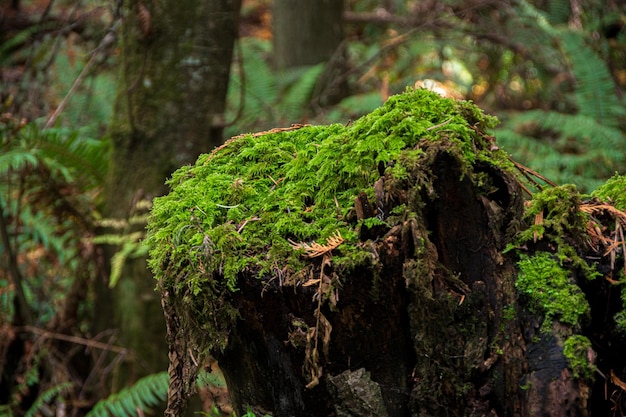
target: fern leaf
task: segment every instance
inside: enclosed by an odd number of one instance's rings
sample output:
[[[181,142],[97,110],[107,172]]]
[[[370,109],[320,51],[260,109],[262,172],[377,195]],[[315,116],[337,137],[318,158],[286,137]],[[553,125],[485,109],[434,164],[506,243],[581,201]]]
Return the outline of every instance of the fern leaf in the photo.
[[[317,81],[324,68],[324,64],[320,64],[313,66],[289,70],[294,74],[298,75],[288,87],[283,98],[280,101],[280,114],[289,122],[294,122],[302,115],[303,110],[307,108]]]
[[[138,380],[135,384],[109,396],[108,398],[101,400],[87,413],[85,417],[138,417],[139,414],[138,410],[145,412],[151,407],[161,404],[166,400],[169,382],[169,375],[167,371],[152,374]],[[212,386],[223,386],[223,381],[213,373],[201,371],[197,379],[197,385],[201,387]]]
[[[619,117],[624,115],[624,109],[615,93],[613,78],[602,59],[594,52],[579,33],[568,30],[563,30],[560,37],[562,46],[571,63],[572,71],[577,82],[576,95],[580,113],[591,117],[606,126],[615,127],[619,126]]]
[[[73,385],[69,382],[65,382],[54,386],[45,391],[37,397],[29,409],[24,415],[24,417],[33,417],[39,413],[43,405],[48,403],[65,391],[68,391]]]
[[[24,169],[28,166],[34,167],[38,167],[38,159],[29,150],[19,149],[12,149],[0,155],[0,175],[12,170],[17,171]]]
[[[135,384],[120,391],[97,403],[89,413],[85,417],[138,417],[138,410],[146,411],[151,407],[153,407],[165,401],[167,394],[167,390],[169,378],[169,374],[165,371],[160,373],[152,374],[140,379]]]

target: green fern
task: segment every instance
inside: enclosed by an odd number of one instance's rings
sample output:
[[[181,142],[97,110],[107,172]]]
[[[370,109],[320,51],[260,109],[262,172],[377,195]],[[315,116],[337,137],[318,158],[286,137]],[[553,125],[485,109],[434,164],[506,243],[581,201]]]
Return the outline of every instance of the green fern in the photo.
[[[78,180],[86,185],[94,185],[103,183],[108,169],[109,141],[95,139],[84,136],[80,130],[72,130],[61,128],[54,128],[43,130],[34,124],[28,124],[20,133],[20,138],[23,142],[22,146],[26,148],[48,166],[51,171],[59,174],[69,182]]]
[[[167,397],[168,386],[169,382],[169,375],[167,371],[152,374],[142,378],[133,385],[122,390],[98,402],[94,407],[85,417],[135,417],[139,414],[137,410],[147,411],[149,408],[157,406],[164,403]],[[224,387],[225,383],[222,377],[210,372],[201,371],[197,378],[196,385],[200,388],[213,386]]]
[[[606,65],[585,41],[580,33],[563,29],[560,33],[561,45],[571,64],[571,68],[576,81],[576,99],[580,113],[595,119],[599,124],[610,127],[619,127],[619,118],[625,115],[624,107],[616,95],[613,79]]]
[[[54,399],[60,395],[61,393],[69,391],[72,387],[72,383],[68,382],[64,382],[54,386],[45,391],[38,396],[36,400],[29,409],[24,415],[24,417],[35,417],[41,410],[44,405],[50,403]]]
[[[532,168],[558,183],[576,183],[580,189],[589,191],[595,188],[616,171],[626,165],[625,148],[622,134],[619,130],[602,125],[590,117],[579,114],[571,115],[554,112],[545,112],[536,110],[519,114],[507,120],[505,124],[509,128],[501,128],[496,131],[498,142],[516,158],[521,161],[531,161]]]
[[[571,9],[571,5],[570,0],[552,0],[547,4],[548,14],[548,19],[552,24],[556,24],[567,23],[569,18]]]
[[[85,417],[134,417],[138,416],[138,410],[145,410],[163,403],[166,399],[169,379],[169,374],[165,371],[160,373],[152,374],[140,379],[133,385],[124,389],[117,393],[111,395],[107,398],[98,402],[91,411]]]
[[[230,85],[228,96],[229,105],[227,119],[236,121],[228,128],[226,134],[231,136],[243,132],[257,131],[299,122],[308,109],[310,99],[318,78],[323,70],[323,65],[318,65],[280,71],[275,71],[271,66],[270,60],[271,50],[271,43],[263,40],[248,38],[240,40],[243,64],[241,68],[235,65],[231,74]]]
[[[534,110],[515,115],[503,123],[505,127],[497,130],[498,141],[520,161],[533,161],[527,163],[547,177],[559,183],[575,183],[583,190],[592,190],[614,173],[626,167],[626,145],[623,132],[619,128],[621,118],[626,114],[623,105],[615,94],[614,83],[608,68],[594,50],[586,41],[583,32],[571,29],[565,23],[569,14],[567,2],[556,1],[549,9],[549,15],[541,12],[525,0],[519,0],[518,7],[521,19],[527,25],[534,28],[542,38],[557,45],[561,56],[551,58],[568,68],[575,80],[574,90],[570,97],[570,108],[575,107],[576,114],[566,114],[555,111]]]
[[[324,69],[324,64],[313,65],[315,66],[297,68],[287,70],[283,75],[283,80],[287,81],[285,90],[281,99],[282,116],[287,122],[298,121],[306,110],[311,99],[311,94],[314,89],[318,79]]]
[[[38,166],[38,161],[31,151],[29,150],[17,148],[18,149],[11,149],[0,155],[0,175],[6,174],[10,171],[19,171],[29,166],[34,167]]]

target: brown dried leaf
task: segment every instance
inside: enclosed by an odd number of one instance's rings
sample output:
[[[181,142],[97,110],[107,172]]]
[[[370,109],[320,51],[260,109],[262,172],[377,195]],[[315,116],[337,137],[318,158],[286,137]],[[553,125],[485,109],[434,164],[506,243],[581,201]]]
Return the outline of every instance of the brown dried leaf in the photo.
[[[323,245],[316,242],[309,244],[305,242],[299,243],[289,240],[290,245],[297,250],[304,249],[304,256],[311,258],[322,256],[336,248],[345,241],[338,230],[332,235],[327,239],[327,244]]]

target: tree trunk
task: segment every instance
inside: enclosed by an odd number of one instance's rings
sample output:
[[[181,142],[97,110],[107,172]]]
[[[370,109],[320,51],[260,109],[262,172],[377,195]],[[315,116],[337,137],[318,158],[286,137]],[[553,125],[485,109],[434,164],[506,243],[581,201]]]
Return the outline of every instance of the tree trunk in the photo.
[[[276,67],[280,70],[323,63],[327,64],[325,71],[320,77],[314,93],[314,100],[316,105],[326,105],[335,103],[347,95],[347,84],[345,80],[338,82],[346,70],[346,59],[345,52],[341,47],[343,39],[343,14],[344,4],[343,0],[277,0],[273,2],[272,15],[274,58]]]
[[[132,0],[126,4],[127,14],[121,32],[121,72],[113,122],[110,128],[113,145],[110,179],[106,197],[106,216],[125,220],[137,212],[136,203],[144,198],[150,200],[165,191],[164,182],[176,167],[194,161],[200,153],[207,152],[222,143],[223,118],[234,41],[237,35],[238,0],[201,1],[197,0],[144,2],[140,0]],[[152,277],[145,265],[145,258],[130,261],[112,293],[108,292],[104,282],[98,293],[98,328],[119,328],[120,342],[134,351],[135,365],[128,367],[131,379],[163,369],[168,364],[163,315]]]
[[[595,277],[601,269],[608,276],[623,265],[623,255],[612,246],[612,256],[599,246],[618,240],[613,228],[591,227],[586,213],[594,213],[593,221],[619,222],[614,209],[598,202],[583,203],[572,186],[547,188],[524,204],[522,189],[527,189],[534,173],[511,160],[484,131],[494,123],[469,103],[440,98],[422,89],[391,97],[383,107],[348,126],[288,128],[237,137],[207,157],[177,172],[169,195],[156,201],[148,240],[153,249],[151,264],[158,278],[169,327],[177,331],[170,349],[176,353],[179,407],[189,393],[202,356],[209,350],[218,359],[236,410],[276,416],[570,416],[607,415],[610,404],[596,380],[601,363],[605,375],[618,369],[617,387],[626,365],[618,353],[625,347],[613,318],[623,314],[620,300],[610,296],[611,281]],[[596,362],[595,347],[603,347]]]

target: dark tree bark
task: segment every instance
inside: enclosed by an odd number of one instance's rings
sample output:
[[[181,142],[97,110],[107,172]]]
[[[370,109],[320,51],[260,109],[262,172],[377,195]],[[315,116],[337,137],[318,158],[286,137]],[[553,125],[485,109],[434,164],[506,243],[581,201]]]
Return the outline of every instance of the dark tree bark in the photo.
[[[327,105],[337,102],[347,94],[347,85],[345,81],[337,82],[346,69],[346,61],[345,52],[341,48],[343,40],[343,14],[344,4],[343,0],[278,0],[273,3],[272,14],[274,57],[276,67],[281,70],[296,67],[326,63],[327,67],[319,80],[314,94],[315,104]]]
[[[512,176],[497,168],[485,166],[479,168],[501,187],[490,198],[476,194],[475,185],[468,178],[462,179],[460,162],[441,149],[427,169],[433,172],[433,190],[421,190],[424,206],[420,218],[411,219],[373,238],[371,249],[380,260],[376,267],[358,269],[343,278],[336,311],[324,311],[332,330],[327,356],[322,355],[324,378],[318,386],[309,389],[302,373],[304,349],[294,346],[294,319],[298,318],[307,323],[315,323],[310,301],[315,290],[309,287],[294,290],[276,285],[265,286],[251,277],[241,280],[242,290],[234,296],[241,318],[229,337],[228,347],[219,358],[233,401],[241,412],[247,403],[254,405],[253,410],[279,416],[372,416],[449,415],[486,415],[500,408],[521,416],[521,399],[516,384],[505,384],[504,380],[514,380],[523,374],[525,345],[520,328],[504,322],[502,316],[504,306],[513,304],[515,267],[512,260],[501,255],[513,221],[521,215],[521,190]],[[507,351],[503,359],[493,350],[494,343]],[[509,340],[505,341],[500,326],[507,326]],[[423,253],[417,259],[414,255],[419,244]],[[409,195],[420,191],[407,189]]]
[[[272,14],[274,49],[274,57],[276,66],[281,69],[314,64],[328,61],[336,51],[343,39],[343,27],[342,23],[343,1],[325,0],[278,0],[273,3]]]
[[[124,4],[128,15],[124,20],[121,33],[121,72],[113,122],[110,128],[113,145],[110,179],[106,197],[106,216],[114,218],[127,218],[137,213],[135,205],[141,199],[151,199],[165,192],[164,182],[176,167],[194,161],[200,153],[207,152],[222,143],[225,103],[240,4],[238,0],[202,1],[198,0],[145,2],[134,0]],[[163,315],[152,277],[146,267],[145,258],[130,263],[111,294],[104,285],[99,290],[97,328],[119,328],[121,344],[131,348],[135,355],[134,366],[127,367],[131,378],[164,369],[168,364]]]

